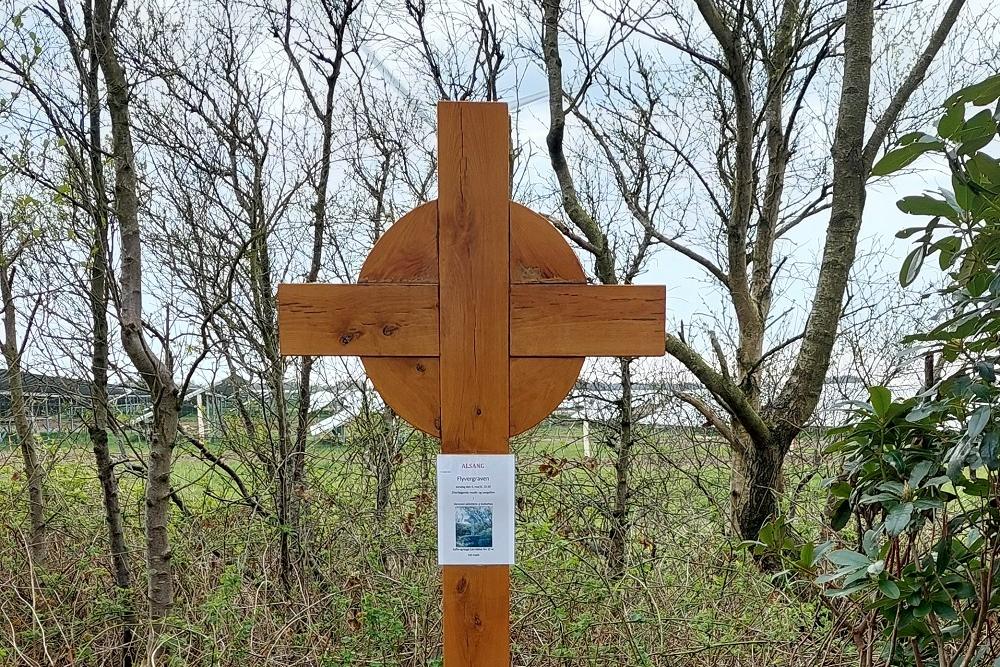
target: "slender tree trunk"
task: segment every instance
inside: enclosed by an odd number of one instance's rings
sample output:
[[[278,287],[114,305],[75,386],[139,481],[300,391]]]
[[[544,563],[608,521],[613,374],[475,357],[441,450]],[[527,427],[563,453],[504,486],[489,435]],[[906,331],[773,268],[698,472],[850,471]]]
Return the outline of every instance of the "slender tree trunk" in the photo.
[[[292,17],[292,3],[287,4],[284,18],[283,47],[299,78],[322,133],[318,178],[315,185],[313,208],[313,239],[310,268],[306,276],[306,283],[318,281],[322,263],[327,215],[327,201],[333,154],[333,126],[336,91],[345,55],[345,40],[349,34],[348,22],[361,3],[353,0],[337,4],[337,12],[328,12],[327,16],[333,37],[331,58],[326,61],[330,67],[324,76],[325,88],[322,104],[314,92],[298,58],[295,54],[291,37]],[[293,548],[295,559],[300,562],[304,559],[307,539],[303,516],[306,450],[311,402],[311,385],[314,357],[303,357],[300,371],[296,426],[290,484],[293,494],[289,515],[294,538]]]
[[[864,158],[865,129],[868,118],[874,17],[872,0],[848,0],[846,7],[843,79],[833,148],[833,189],[830,215],[813,307],[804,334],[802,346],[776,407],[777,417],[787,417],[793,428],[786,428],[789,434],[778,437],[790,441],[812,413],[819,398],[837,331],[845,292],[855,255],[866,195],[866,184],[871,165]],[[817,375],[817,368],[824,370]]]
[[[305,483],[306,448],[311,406],[311,381],[315,358],[306,356],[302,360],[300,374],[295,438],[291,476],[291,486],[296,492],[296,499],[291,507],[290,520],[295,530],[295,549],[297,558],[301,558],[304,549],[301,498]],[[314,234],[310,268],[306,276],[306,282],[312,283],[318,280],[322,262],[327,205],[327,192],[332,160],[332,113],[333,95],[336,83],[336,78],[328,86],[325,112],[321,119],[323,134],[319,173],[313,206],[314,220]]]
[[[292,454],[291,487],[294,500],[290,511],[289,521],[294,531],[293,558],[298,561],[302,560],[308,539],[304,518],[305,511],[303,506],[306,486],[306,448],[308,437],[311,406],[311,389],[312,373],[315,359],[311,357],[302,357],[296,411],[296,427]],[[308,282],[316,282],[314,278]]]
[[[257,180],[253,198],[254,206],[247,211],[253,238],[249,254],[250,287],[261,340],[261,350],[267,367],[264,375],[273,403],[277,444],[274,481],[275,506],[279,532],[279,576],[286,594],[292,591],[294,574],[301,572],[300,561],[302,550],[298,547],[297,518],[297,488],[295,484],[298,457],[291,431],[290,408],[285,395],[285,362],[280,353],[277,328],[277,312],[273,286],[273,276],[268,245],[268,230],[264,219],[262,184]],[[265,437],[273,437],[268,429]]]
[[[618,578],[624,575],[628,559],[628,541],[631,527],[630,504],[631,491],[630,478],[634,440],[633,433],[631,360],[626,358],[619,359],[621,377],[622,393],[619,404],[618,442],[616,450],[615,471],[615,496],[610,518],[608,564],[612,576]]]
[[[14,306],[11,279],[6,267],[0,267],[0,297],[2,297],[3,311],[4,338],[2,342],[2,351],[6,363],[12,414],[21,450],[28,492],[29,512],[29,547],[30,555],[36,567],[44,567],[47,561],[47,531],[44,508],[45,502],[44,496],[45,472],[38,455],[34,433],[23,388],[23,377],[18,346],[16,319],[16,311]]]
[[[388,408],[384,414],[384,419],[380,424],[380,436],[377,443],[375,464],[376,472],[376,519],[379,524],[383,524],[387,515],[391,499],[391,489],[394,478],[394,460],[399,450],[397,440],[396,415]]]
[[[392,473],[391,454],[386,443],[378,447],[376,455],[376,521],[380,524],[384,523],[390,501],[390,493],[392,481]]]
[[[123,347],[148,388],[152,399],[152,423],[145,495],[149,614],[153,625],[150,637],[149,660],[154,664],[159,663],[166,650],[160,639],[173,604],[172,555],[168,533],[171,493],[170,479],[173,447],[175,442],[181,404],[180,392],[174,380],[170,350],[164,349],[162,360],[146,340],[142,312],[142,238],[139,219],[138,180],[130,114],[130,84],[118,55],[111,0],[94,0],[94,33],[107,90],[107,101],[113,137],[115,211],[120,225],[121,265],[121,299],[118,307]]]
[[[279,374],[275,370],[271,375],[272,391],[278,392],[275,396],[276,404],[275,411],[278,418],[278,464],[276,470],[276,512],[279,525],[279,542],[280,576],[286,594],[291,593],[293,578],[299,566],[296,557],[301,551],[293,545],[297,544],[297,535],[292,520],[294,512],[295,498],[293,482],[295,464],[287,427],[287,411],[288,407],[283,395],[284,387]],[[284,366],[279,358],[275,363]]]
[[[548,82],[550,122],[546,140],[551,165],[559,184],[564,211],[573,223],[585,235],[589,250],[594,258],[594,272],[601,283],[610,285],[619,283],[614,253],[609,245],[607,236],[580,201],[564,151],[566,118],[559,38],[560,32],[559,21],[562,9],[560,0],[543,0],[542,5],[543,14],[542,35],[542,48]]]
[[[930,389],[937,383],[937,371],[935,363],[934,351],[925,352],[924,359],[924,378],[923,382],[925,391]]]
[[[559,184],[563,208],[567,216],[583,236],[571,235],[576,243],[590,252],[594,258],[593,271],[600,282],[609,285],[618,284],[622,279],[616,267],[616,256],[605,232],[580,201],[564,151],[566,116],[559,37],[562,8],[560,0],[543,0],[542,5],[542,55],[546,69],[549,98],[550,122],[546,142],[551,166]],[[619,420],[619,434],[615,465],[615,495],[610,514],[608,564],[613,576],[622,576],[627,565],[628,545],[631,524],[630,511],[630,478],[633,450],[631,360],[619,359],[622,384]],[[630,277],[626,272],[624,280],[629,281]]]
[[[91,272],[90,299],[93,327],[92,370],[92,422],[88,429],[95,458],[98,478],[101,485],[115,584],[121,594],[120,602],[123,606],[122,624],[121,664],[127,667],[134,663],[134,631],[136,620],[132,590],[132,578],[128,563],[118,485],[109,449],[108,368],[109,334],[107,320],[108,299],[107,288],[107,223],[99,223],[93,251]]]
[[[170,515],[171,477],[172,457],[179,419],[179,407],[174,395],[167,397],[161,396],[153,399],[153,422],[150,434],[148,472],[145,497],[146,513],[147,562],[149,573],[149,594],[150,614],[155,621],[167,618],[173,604],[172,551],[169,540],[168,527]]]
[[[84,3],[90,60],[86,83],[89,112],[89,146],[91,199],[95,226],[91,257],[89,296],[93,331],[92,354],[92,422],[88,428],[94,454],[98,478],[101,485],[115,584],[120,593],[120,603],[123,607],[120,664],[129,667],[134,663],[134,640],[136,620],[131,574],[128,563],[118,483],[109,449],[108,373],[109,364],[108,289],[108,211],[101,144],[101,112],[99,92],[99,65],[90,6]]]

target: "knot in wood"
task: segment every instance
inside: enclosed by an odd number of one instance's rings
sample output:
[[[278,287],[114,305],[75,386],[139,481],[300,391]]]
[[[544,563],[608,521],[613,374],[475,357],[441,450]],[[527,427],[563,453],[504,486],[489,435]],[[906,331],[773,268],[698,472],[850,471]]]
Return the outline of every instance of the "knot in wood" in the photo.
[[[361,332],[356,330],[352,330],[342,334],[339,339],[340,343],[345,346],[349,344],[354,340],[361,336]]]
[[[382,332],[384,336],[392,336],[395,332],[399,330],[400,326],[397,324],[387,324],[383,327]]]

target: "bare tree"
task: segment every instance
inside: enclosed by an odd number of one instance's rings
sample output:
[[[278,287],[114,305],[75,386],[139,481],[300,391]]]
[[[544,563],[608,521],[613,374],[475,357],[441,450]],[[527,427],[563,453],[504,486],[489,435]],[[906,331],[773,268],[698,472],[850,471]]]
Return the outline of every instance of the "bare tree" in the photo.
[[[228,3],[209,2],[192,7],[202,17],[204,42],[198,45],[177,44],[158,31],[145,41],[144,68],[162,82],[165,94],[161,104],[141,105],[143,142],[158,151],[154,158],[170,186],[164,190],[163,232],[155,233],[156,255],[170,272],[165,281],[178,281],[192,301],[191,312],[178,311],[186,320],[209,322],[216,313],[221,317],[202,331],[202,350],[208,355],[220,340],[227,353],[237,356],[229,365],[231,381],[244,369],[258,368],[263,392],[252,392],[264,422],[255,424],[245,409],[255,447],[271,480],[280,549],[280,576],[286,592],[292,590],[294,570],[291,517],[293,453],[292,412],[285,389],[285,365],[278,348],[275,287],[280,266],[287,264],[287,240],[276,235],[312,169],[295,172],[282,147],[287,127],[267,110],[283,93],[252,66],[251,35],[238,28],[238,13],[246,9]]]
[[[148,388],[152,399],[152,410],[145,496],[147,587],[149,615],[153,623],[149,651],[150,660],[155,662],[165,649],[159,640],[174,601],[172,557],[168,528],[170,518],[172,454],[177,434],[183,389],[174,379],[173,356],[166,336],[158,336],[163,349],[158,354],[147,335],[150,327],[143,317],[143,235],[140,223],[139,176],[133,138],[133,123],[131,111],[132,87],[120,58],[117,31],[118,10],[107,0],[95,0],[92,14],[94,42],[106,88],[106,99],[112,130],[112,152],[115,175],[113,209],[120,227],[121,265],[117,309],[123,346],[129,358]]]
[[[33,241],[39,238],[43,230],[38,224],[38,209],[31,197],[14,197],[5,202],[7,210],[0,213],[0,306],[3,316],[3,325],[0,346],[6,366],[6,375],[14,424],[21,451],[28,494],[29,551],[35,567],[45,567],[48,557],[47,521],[45,514],[45,469],[41,461],[32,421],[31,410],[24,388],[24,375],[21,361],[24,350],[32,331],[35,317],[42,303],[43,293],[24,284],[18,287],[15,281]],[[19,301],[26,304],[25,319],[19,327],[18,320]]]
[[[702,191],[718,233],[705,235],[707,250],[700,248],[685,228],[668,232],[667,223],[678,224],[678,216],[651,218],[630,204],[631,181],[619,179],[619,194],[629,205],[629,214],[647,229],[654,243],[663,245],[700,266],[722,288],[734,312],[739,333],[732,362],[714,334],[709,335],[714,364],[681,334],[667,334],[666,347],[708,390],[728,416],[726,420],[704,401],[695,406],[716,427],[732,449],[731,505],[733,525],[742,537],[753,540],[762,524],[776,512],[784,458],[817,404],[829,364],[857,242],[864,205],[867,174],[955,24],[965,0],[953,0],[939,18],[925,44],[879,113],[870,103],[874,10],[872,2],[821,5],[795,0],[759,7],[737,2],[696,0],[693,17],[677,2],[638,7],[626,4],[604,15],[613,25],[602,47],[590,44],[580,32],[579,7],[565,8],[559,0],[542,1],[542,58],[548,76],[550,113],[548,151],[574,241],[595,258],[595,273],[602,282],[613,279],[614,251],[577,188],[564,151],[566,116],[571,114],[587,128],[587,92],[598,80],[615,46],[633,35],[664,48],[690,63],[684,91],[704,91],[704,95],[679,94],[677,102],[658,115],[637,117],[633,124],[681,161],[684,179]],[[803,331],[768,345],[776,281],[785,263],[776,243],[805,221],[828,209],[830,217],[815,293]],[[802,131],[805,102],[821,72],[838,57],[843,63],[835,136],[831,139],[832,173],[827,180],[820,161],[805,179],[799,173],[809,162],[795,162],[797,132]],[[765,400],[761,385],[761,370],[775,354],[791,346],[798,346],[791,372],[770,400]],[[576,90],[566,88],[560,41],[569,34],[581,72]],[[865,120],[875,114],[874,128],[866,139]]]
[[[320,0],[315,6],[307,5],[298,6],[287,0],[282,8],[272,12],[272,32],[280,41],[283,51],[295,73],[319,133],[319,148],[315,157],[316,169],[310,171],[310,184],[312,189],[313,239],[305,282],[317,282],[322,266],[327,226],[331,169],[334,157],[335,118],[341,93],[338,88],[344,69],[345,58],[356,52],[362,39],[357,33],[361,29],[355,19],[362,4],[361,0],[342,2]],[[285,523],[291,527],[290,533],[283,533],[283,552],[289,560],[301,561],[304,548],[302,513],[299,500],[304,497],[306,446],[310,417],[312,376],[315,358],[305,357],[300,361],[294,442],[283,477],[287,480],[287,503]],[[289,534],[293,544],[288,545]]]
[[[431,11],[426,0],[405,0],[406,19],[413,29],[403,38],[388,36],[389,42],[398,45],[402,56],[425,64],[430,99],[461,100],[479,99],[498,100],[500,78],[508,66],[508,55],[504,49],[504,31],[496,16],[496,9],[482,0],[465,0],[445,6],[438,12]]]
[[[628,87],[624,107],[610,110],[598,119],[584,113],[579,106],[588,83],[568,102],[588,131],[589,145],[605,157],[612,170],[612,188],[618,188],[626,207],[640,224],[614,226],[614,213],[598,214],[601,184],[594,180],[593,169],[587,170],[587,194],[580,196],[564,150],[566,121],[559,40],[559,3],[544,3],[540,54],[548,66],[550,124],[546,138],[551,164],[561,189],[563,207],[573,226],[557,222],[557,228],[594,258],[593,271],[602,284],[631,284],[644,269],[653,249],[653,220],[660,216],[665,205],[664,194],[678,163],[672,156],[657,154],[648,126],[660,103],[644,64],[638,53],[631,64],[638,73],[637,88]],[[610,443],[615,454],[615,492],[608,513],[608,561],[613,573],[619,576],[624,572],[631,529],[631,477],[633,451],[638,441],[635,433],[632,359],[621,358],[617,368],[621,387],[616,413],[615,442]],[[608,57],[625,36],[621,33],[610,37],[603,47],[587,54],[596,64]],[[639,119],[634,124],[624,119]],[[617,85],[608,79],[605,85]]]
[[[57,140],[54,144],[58,173],[66,175],[63,181],[35,167],[34,161],[16,160],[13,155],[5,155],[10,167],[43,188],[68,211],[68,235],[86,244],[86,277],[69,268],[65,277],[74,292],[73,298],[85,301],[89,305],[90,327],[80,335],[91,347],[90,421],[87,426],[100,482],[116,587],[123,591],[122,664],[132,664],[135,612],[131,598],[132,579],[127,557],[117,475],[109,450],[110,413],[108,391],[110,348],[108,320],[109,292],[114,279],[110,266],[110,214],[104,175],[105,155],[102,145],[100,71],[93,27],[92,5],[84,2],[78,15],[66,4],[39,7],[40,28],[52,29],[50,45],[63,41],[52,63],[42,63],[19,57],[8,47],[0,50],[0,60],[13,84],[24,93],[41,113],[42,122]],[[63,264],[74,267],[73,249],[67,249]],[[64,85],[59,73],[65,73],[72,85]],[[80,321],[73,316],[67,321],[78,327]],[[31,128],[35,120],[29,120],[26,130]]]

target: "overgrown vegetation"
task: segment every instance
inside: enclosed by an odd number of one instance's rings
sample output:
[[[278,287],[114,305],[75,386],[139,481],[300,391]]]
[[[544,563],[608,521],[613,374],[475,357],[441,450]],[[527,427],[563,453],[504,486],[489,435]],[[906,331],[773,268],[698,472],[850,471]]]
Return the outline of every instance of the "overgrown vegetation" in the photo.
[[[894,398],[886,387],[870,387],[870,401],[856,409],[850,423],[830,434],[837,440],[825,453],[844,459],[843,472],[829,480],[832,529],[841,531],[843,541],[796,542],[784,521],[773,524],[761,540],[770,551],[782,553],[795,575],[815,575],[825,562],[835,568],[816,577],[815,584],[836,586],[825,591],[834,612],[848,618],[864,665],[991,665],[1000,659],[1000,393],[995,369],[1000,351],[1000,322],[997,318],[1000,291],[1000,161],[983,151],[997,136],[997,112],[989,108],[976,112],[974,107],[995,106],[1000,95],[1000,77],[995,76],[959,91],[948,99],[935,136],[918,133],[907,136],[875,166],[876,173],[892,173],[926,153],[942,155],[951,170],[952,190],[903,198],[898,207],[908,214],[932,217],[928,224],[900,231],[901,238],[917,235],[916,246],[901,266],[900,282],[913,282],[926,258],[935,258],[947,277],[939,322],[929,331],[912,333],[907,341],[943,362],[939,368],[930,367],[924,390],[915,396]]]
[[[545,425],[514,443],[519,462],[518,565],[513,568],[512,632],[516,665],[741,665],[762,661],[773,665],[850,664],[850,654],[824,640],[829,618],[819,605],[774,590],[752,560],[718,531],[719,507],[724,507],[728,481],[720,444],[699,433],[670,430],[649,435],[638,448],[636,464],[636,523],[629,547],[631,565],[622,579],[611,578],[601,549],[606,549],[608,493],[614,474],[612,451],[595,443],[593,459],[584,459],[578,425]],[[376,479],[359,454],[365,442],[358,434],[342,445],[309,447],[309,519],[318,548],[311,556],[315,579],[286,596],[278,576],[277,527],[242,504],[227,475],[182,447],[174,462],[175,487],[186,511],[173,504],[171,527],[179,602],[168,623],[174,665],[440,665],[440,581],[436,559],[434,490],[419,462],[436,451],[436,442],[416,438],[408,443],[392,488],[390,510],[382,523],[376,520]],[[115,656],[122,602],[110,576],[111,561],[105,549],[99,485],[86,452],[73,441],[45,441],[53,499],[53,562],[44,573],[30,569],[18,517],[23,483],[14,449],[0,449],[0,626],[0,664],[104,664]],[[142,478],[126,474],[121,483],[130,566],[142,571]],[[800,499],[800,515],[817,517],[822,511],[822,491],[816,481]],[[690,470],[663,466],[665,456]],[[793,475],[810,469],[798,460]],[[140,627],[138,641],[143,646],[148,636]],[[695,455],[714,456],[711,466]],[[698,467],[697,486],[688,475]],[[234,456],[216,445],[216,454]]]
[[[599,365],[577,391],[585,407],[518,438],[518,563],[512,572],[513,661],[516,666],[828,665],[985,667],[998,658],[998,350],[1000,166],[989,153],[996,138],[1000,79],[993,77],[953,94],[934,135],[912,132],[938,113],[927,101],[978,76],[998,56],[996,16],[961,0],[746,3],[741,0],[368,2],[363,0],[9,1],[0,5],[0,283],[6,439],[0,446],[0,665],[441,666],[441,586],[435,551],[434,455],[438,447],[379,404],[356,368],[280,355],[275,289],[281,282],[352,282],[372,244],[405,212],[434,199],[436,166],[433,104],[437,100],[512,100],[511,192],[547,217],[576,250],[593,282],[628,285],[676,260],[696,272],[664,339],[670,360],[659,367],[621,358]],[[905,298],[862,276],[870,176],[889,176],[923,156],[941,157],[953,175],[950,191],[904,198],[899,208],[932,221],[905,233],[918,241],[900,273],[909,286],[930,257],[948,274],[941,317],[931,330]],[[39,423],[25,378],[45,373],[68,382],[73,427]],[[899,391],[901,344],[931,359],[922,391]],[[830,433],[830,402],[864,396],[860,383],[874,384],[845,427]],[[191,399],[224,399],[207,429]],[[335,436],[315,427],[344,411],[352,413]],[[141,410],[119,409],[114,393],[135,397]]]

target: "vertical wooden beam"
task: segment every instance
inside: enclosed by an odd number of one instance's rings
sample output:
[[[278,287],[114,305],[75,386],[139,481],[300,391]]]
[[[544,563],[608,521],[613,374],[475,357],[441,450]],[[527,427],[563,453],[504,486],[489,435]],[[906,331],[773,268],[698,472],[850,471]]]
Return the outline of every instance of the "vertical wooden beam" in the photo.
[[[438,223],[439,263],[441,435],[443,453],[507,454],[509,450],[509,250],[510,240],[509,201],[509,119],[506,104],[441,102],[438,106],[439,176]],[[509,571],[507,566],[444,566],[443,575],[444,647],[445,667],[508,667],[510,663],[509,632]]]

